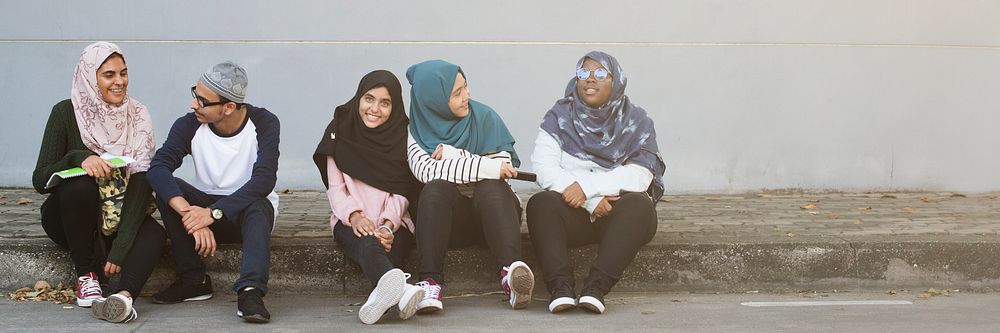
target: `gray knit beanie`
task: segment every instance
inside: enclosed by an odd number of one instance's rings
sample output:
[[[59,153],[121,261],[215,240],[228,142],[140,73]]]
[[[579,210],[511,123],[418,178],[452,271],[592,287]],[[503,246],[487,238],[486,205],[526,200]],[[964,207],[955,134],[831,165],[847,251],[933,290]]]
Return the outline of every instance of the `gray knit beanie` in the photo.
[[[210,89],[219,95],[233,102],[242,104],[244,101],[246,88],[248,83],[246,70],[232,61],[227,61],[209,67],[200,80]]]

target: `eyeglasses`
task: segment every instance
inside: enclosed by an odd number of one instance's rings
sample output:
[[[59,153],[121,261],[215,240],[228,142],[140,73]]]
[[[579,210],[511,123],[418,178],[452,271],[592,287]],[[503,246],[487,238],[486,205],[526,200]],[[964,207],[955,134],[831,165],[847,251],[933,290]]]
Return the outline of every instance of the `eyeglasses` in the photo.
[[[192,86],[191,91],[192,97],[198,102],[199,108],[202,108],[229,103],[230,101],[224,99],[216,102],[209,102],[203,97],[197,95],[196,90],[196,86]]]
[[[591,75],[592,72],[594,77],[597,81],[602,81],[608,78],[609,74],[607,70],[603,68],[599,68],[592,70],[592,71],[586,68],[578,68],[577,72],[576,74],[579,80],[587,80]]]

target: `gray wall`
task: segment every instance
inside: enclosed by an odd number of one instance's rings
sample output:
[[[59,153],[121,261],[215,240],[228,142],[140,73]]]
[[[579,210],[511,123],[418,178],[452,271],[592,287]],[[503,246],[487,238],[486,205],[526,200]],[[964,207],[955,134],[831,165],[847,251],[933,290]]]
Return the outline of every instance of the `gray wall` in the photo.
[[[628,95],[654,117],[662,151],[668,163],[666,181],[670,192],[731,192],[770,188],[859,190],[910,189],[978,191],[1000,190],[999,132],[994,129],[1000,119],[1000,1],[775,0],[765,1],[714,0],[622,2],[610,7],[606,1],[488,2],[473,1],[355,2],[297,1],[274,2],[238,1],[98,2],[86,7],[75,1],[4,2],[0,21],[0,186],[28,186],[50,106],[67,97],[73,69],[82,48],[94,40],[114,40],[124,49],[130,70],[130,94],[152,108],[158,141],[162,143],[173,120],[188,111],[189,89],[206,66],[228,58],[247,66],[251,78],[247,101],[268,108],[283,120],[279,188],[320,188],[310,155],[335,106],[349,99],[362,75],[373,69],[386,68],[401,77],[410,64],[439,57],[460,64],[468,75],[474,98],[493,106],[505,118],[527,163],[542,115],[562,93],[577,59],[588,50],[601,49],[618,57],[629,75]]]

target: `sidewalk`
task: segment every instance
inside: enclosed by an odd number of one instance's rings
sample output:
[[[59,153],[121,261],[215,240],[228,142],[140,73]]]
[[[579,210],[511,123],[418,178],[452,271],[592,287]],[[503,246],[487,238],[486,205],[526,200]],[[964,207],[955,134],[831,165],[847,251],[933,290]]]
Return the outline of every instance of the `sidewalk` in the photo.
[[[619,289],[637,291],[710,291],[913,288],[940,287],[985,290],[1000,288],[1000,193],[959,194],[950,192],[864,193],[821,193],[769,192],[732,195],[667,195],[656,205],[660,223],[656,238],[642,250],[619,284]],[[305,286],[327,288],[338,294],[367,286],[356,265],[346,264],[334,245],[329,227],[329,208],[324,193],[315,191],[295,191],[282,194],[279,220],[273,235],[271,283],[273,290],[297,290]],[[40,226],[38,210],[44,197],[29,189],[0,189],[0,267],[5,267],[0,286],[5,289],[28,285],[39,279],[69,280],[71,272],[68,255],[49,242]],[[450,251],[446,268],[451,290],[490,291],[496,288],[497,281],[486,249],[476,247]],[[208,264],[219,289],[227,291],[239,268],[239,245],[226,245]],[[169,283],[171,262],[164,258],[146,289],[156,290]],[[572,251],[579,276],[583,275],[597,247],[589,246]],[[525,259],[541,277],[528,240],[526,224],[522,224]],[[33,202],[21,205],[14,202],[22,197]],[[525,204],[530,193],[519,193]]]

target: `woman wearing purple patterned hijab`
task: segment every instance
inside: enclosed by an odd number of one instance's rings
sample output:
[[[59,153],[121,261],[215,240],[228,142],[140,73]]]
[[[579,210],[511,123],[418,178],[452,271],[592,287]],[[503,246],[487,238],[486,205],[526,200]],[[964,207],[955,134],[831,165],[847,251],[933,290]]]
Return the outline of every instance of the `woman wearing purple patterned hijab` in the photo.
[[[592,51],[578,61],[575,75],[568,84],[565,95],[544,116],[531,158],[537,175],[538,184],[545,190],[533,196],[527,206],[527,219],[533,245],[544,270],[544,279],[551,296],[549,310],[554,313],[579,306],[597,313],[604,313],[603,298],[617,282],[640,248],[651,240],[656,231],[657,223],[654,205],[664,193],[662,177],[665,167],[657,146],[653,122],[642,108],[632,103],[625,93],[627,78],[617,60],[607,53]],[[598,243],[600,247],[578,299],[575,291],[573,271],[569,261],[567,247]]]

